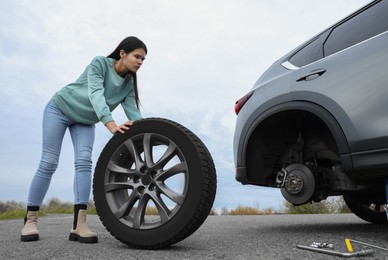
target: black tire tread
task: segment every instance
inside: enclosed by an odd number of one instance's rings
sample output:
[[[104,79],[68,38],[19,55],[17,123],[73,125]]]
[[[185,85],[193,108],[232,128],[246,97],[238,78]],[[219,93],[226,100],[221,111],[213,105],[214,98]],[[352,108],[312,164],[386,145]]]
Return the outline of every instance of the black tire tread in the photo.
[[[378,212],[368,208],[368,206],[359,201],[355,200],[350,197],[344,196],[344,200],[349,209],[358,217],[368,222],[379,225],[387,225],[388,223],[387,216],[385,212]]]

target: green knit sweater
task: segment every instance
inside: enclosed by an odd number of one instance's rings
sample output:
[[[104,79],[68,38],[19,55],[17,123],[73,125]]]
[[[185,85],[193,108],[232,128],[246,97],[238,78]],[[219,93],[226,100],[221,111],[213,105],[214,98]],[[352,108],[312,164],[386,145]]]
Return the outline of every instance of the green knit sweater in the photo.
[[[53,97],[55,102],[63,113],[75,121],[84,124],[94,124],[100,121],[105,125],[108,121],[114,121],[111,112],[120,104],[121,104],[128,119],[134,121],[143,118],[136,106],[135,99],[133,79],[129,73],[125,78],[120,77],[114,70],[114,59],[98,56],[89,64],[81,75],[75,82],[68,85],[57,91]]]

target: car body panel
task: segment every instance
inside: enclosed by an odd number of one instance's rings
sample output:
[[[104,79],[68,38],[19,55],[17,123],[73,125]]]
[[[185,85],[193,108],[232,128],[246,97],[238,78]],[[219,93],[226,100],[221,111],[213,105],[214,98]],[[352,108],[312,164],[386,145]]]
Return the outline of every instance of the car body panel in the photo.
[[[307,100],[323,106],[332,114],[336,117],[343,129],[348,140],[351,152],[360,152],[365,150],[388,147],[388,103],[386,102],[388,95],[388,32],[380,35],[345,50],[322,59],[314,63],[295,71],[294,83],[291,87],[292,97],[293,100]],[[321,68],[325,68],[326,72],[314,79],[309,81],[297,81],[297,79],[308,73]],[[331,99],[337,106],[333,106],[330,104],[321,103],[320,98],[316,99],[314,94],[308,95],[309,92],[318,93]],[[336,115],[343,114],[335,109],[339,106],[343,110],[347,117],[351,119],[351,124]],[[372,140],[383,138],[387,141],[377,144]]]

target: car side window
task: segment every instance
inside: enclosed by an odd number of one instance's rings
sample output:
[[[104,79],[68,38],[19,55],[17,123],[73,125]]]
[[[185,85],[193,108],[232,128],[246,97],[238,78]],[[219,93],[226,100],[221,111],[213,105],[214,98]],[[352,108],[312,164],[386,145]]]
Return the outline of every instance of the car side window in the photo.
[[[296,66],[301,67],[305,65],[313,62],[322,58],[323,58],[323,44],[326,39],[329,32],[330,31],[326,31],[318,36],[289,58],[289,62]]]
[[[379,34],[388,30],[388,0],[383,0],[374,5],[334,28],[329,36],[329,37],[324,45],[324,56],[327,56],[342,50]]]

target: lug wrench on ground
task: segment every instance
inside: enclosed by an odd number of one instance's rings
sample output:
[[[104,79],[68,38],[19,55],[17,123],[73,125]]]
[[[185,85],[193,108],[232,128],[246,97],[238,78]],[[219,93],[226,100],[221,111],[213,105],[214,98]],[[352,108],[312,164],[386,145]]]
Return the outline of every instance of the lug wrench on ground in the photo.
[[[381,247],[370,244],[363,242],[351,239],[347,239],[350,241],[354,243],[360,244],[366,246],[371,247],[382,250],[387,251],[388,251],[388,249],[386,248]]]
[[[370,256],[374,254],[374,251],[371,249],[366,249],[354,252],[346,252],[344,253],[328,249],[318,248],[308,246],[298,245],[297,244],[297,248],[308,250],[316,252],[323,253],[331,255],[343,257],[347,257],[362,256]]]

